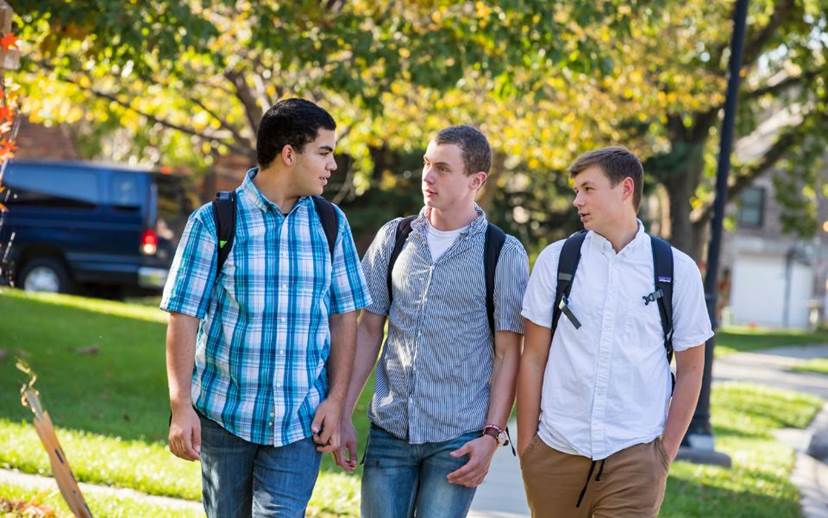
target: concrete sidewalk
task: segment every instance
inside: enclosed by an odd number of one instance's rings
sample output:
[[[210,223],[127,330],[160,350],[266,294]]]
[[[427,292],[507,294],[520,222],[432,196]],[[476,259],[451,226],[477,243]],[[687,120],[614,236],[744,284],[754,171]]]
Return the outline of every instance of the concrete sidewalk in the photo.
[[[733,381],[748,382],[818,395],[828,400],[828,376],[790,371],[791,367],[804,360],[815,358],[828,357],[828,344],[777,348],[749,353],[736,353],[715,360],[714,367],[714,382]],[[779,435],[779,439],[793,446],[797,452],[797,461],[792,477],[802,496],[801,504],[805,518],[828,518],[828,468],[823,462],[808,455],[807,451],[814,437],[825,437],[826,452],[828,452],[828,405],[808,430],[782,431]],[[519,464],[509,448],[498,448],[487,479],[478,489],[469,516],[473,518],[520,518],[530,516],[523,487]],[[516,430],[515,422],[509,425],[514,438]]]

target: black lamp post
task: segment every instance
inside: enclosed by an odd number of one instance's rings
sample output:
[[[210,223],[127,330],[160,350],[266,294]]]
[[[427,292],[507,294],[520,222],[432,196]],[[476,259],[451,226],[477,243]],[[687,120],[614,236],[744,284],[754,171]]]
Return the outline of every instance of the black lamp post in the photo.
[[[745,35],[748,0],[737,0],[734,13],[734,28],[730,45],[729,74],[717,169],[714,208],[711,224],[711,236],[708,250],[705,283],[705,296],[709,315],[714,329],[718,329],[716,310],[718,296],[717,281],[724,214],[727,197],[727,184],[733,140],[733,133],[738,97],[743,46]],[[726,454],[715,451],[712,429],[710,422],[710,394],[715,341],[715,336],[705,343],[705,361],[702,386],[699,401],[688,431],[682,443],[679,458],[693,462],[730,466],[732,460]]]

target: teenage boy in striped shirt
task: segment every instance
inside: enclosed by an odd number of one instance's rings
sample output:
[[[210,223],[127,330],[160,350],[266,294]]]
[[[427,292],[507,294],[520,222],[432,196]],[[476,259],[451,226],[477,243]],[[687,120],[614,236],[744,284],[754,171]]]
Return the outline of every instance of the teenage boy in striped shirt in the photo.
[[[475,196],[484,183],[491,164],[491,150],[484,135],[468,125],[442,129],[426,148],[422,173],[423,206],[395,262],[389,290],[388,265],[402,218],[391,220],[380,229],[362,262],[374,302],[362,313],[359,324],[357,354],[344,414],[342,446],[337,454],[337,464],[350,471],[356,467],[356,438],[350,414],[378,355],[387,319],[388,337],[377,366],[375,391],[369,414],[372,424],[366,452],[362,488],[362,516],[367,518],[413,516],[452,518],[466,516],[477,486],[484,480],[512,406],[522,333],[520,304],[528,276],[528,258],[518,239],[506,236],[495,271],[493,329],[489,327],[484,260],[484,242],[489,228],[485,214],[475,202]]]
[[[371,302],[345,214],[330,204],[328,214],[335,217],[336,239],[330,242],[315,204],[328,202],[310,197],[320,195],[334,170],[335,122],[325,110],[307,100],[289,99],[278,102],[263,115],[257,134],[257,167],[248,171],[240,187],[235,190],[235,235],[229,255],[219,272],[217,262],[219,244],[214,213],[209,203],[199,209],[189,219],[174,260],[160,307],[170,313],[167,337],[167,367],[172,414],[169,434],[170,450],[186,460],[201,460],[204,504],[208,517],[279,516],[302,517],[317,477],[321,453],[338,448],[341,413],[354,356],[357,311]]]

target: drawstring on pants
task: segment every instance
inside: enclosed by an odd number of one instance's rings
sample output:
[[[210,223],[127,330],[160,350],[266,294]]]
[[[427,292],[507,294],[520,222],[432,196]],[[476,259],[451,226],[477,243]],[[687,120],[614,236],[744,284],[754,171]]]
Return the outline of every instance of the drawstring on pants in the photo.
[[[580,507],[580,506],[585,495],[589,484],[593,474],[596,463],[600,462],[599,470],[595,478],[595,482],[599,482],[604,469],[606,459],[598,461],[592,460],[589,471],[584,485],[580,493],[576,504],[576,508]]]

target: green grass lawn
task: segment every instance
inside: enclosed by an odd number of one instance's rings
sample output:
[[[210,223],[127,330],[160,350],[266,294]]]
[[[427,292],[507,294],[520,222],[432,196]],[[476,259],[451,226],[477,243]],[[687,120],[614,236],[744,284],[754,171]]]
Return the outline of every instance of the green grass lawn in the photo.
[[[59,431],[59,438],[79,480],[138,489],[149,493],[195,499],[200,497],[199,465],[174,458],[167,450],[165,442],[169,413],[164,358],[166,314],[153,307],[68,296],[34,295],[6,289],[0,291],[0,348],[6,352],[6,360],[0,360],[0,467],[13,467],[27,472],[48,474],[49,470],[47,458],[30,423],[31,412],[20,405],[19,388],[25,377],[14,367],[14,356],[26,359],[38,376],[37,386],[43,403]],[[326,455],[311,505],[318,512],[357,511],[358,476],[343,474]],[[368,427],[366,413],[369,393],[358,402],[355,424],[363,438]],[[90,347],[98,349],[96,355],[77,352]]]
[[[729,354],[736,352],[747,352],[771,348],[797,345],[820,344],[828,343],[828,332],[824,331],[814,332],[779,330],[770,330],[758,328],[726,327],[717,332],[715,352],[717,356]]]
[[[810,360],[804,361],[792,368],[793,371],[813,373],[824,374],[828,374],[828,358],[818,358]]]
[[[78,480],[135,489],[149,493],[198,500],[200,492],[199,465],[174,458],[165,448],[168,411],[164,361],[165,314],[151,307],[63,296],[33,296],[6,289],[0,293],[0,348],[9,354],[0,363],[0,466],[33,473],[49,474],[48,460],[31,425],[31,413],[20,406],[18,391],[23,376],[15,370],[13,356],[24,357],[39,375],[37,385],[43,401],[58,429],[58,435]],[[735,384],[717,385],[712,398],[713,419],[719,448],[733,456],[733,470],[676,463],[672,469],[662,516],[798,516],[796,489],[787,481],[793,460],[792,449],[773,441],[771,430],[781,427],[805,427],[821,405],[815,398],[782,391]],[[359,475],[344,475],[326,457],[311,504],[311,516],[358,515]],[[761,334],[730,330],[720,335],[722,345],[746,351],[759,341],[769,348],[799,335],[780,335],[770,339]],[[100,502],[89,501],[97,516],[164,516],[158,509],[141,509],[136,501]],[[55,497],[14,487],[0,487],[0,498],[27,499],[55,503]],[[368,394],[362,394],[357,423],[364,441],[367,425],[365,416]],[[97,354],[80,354],[78,348],[97,347]]]

